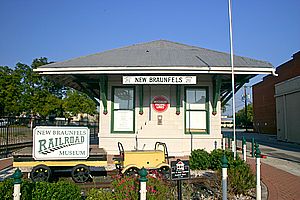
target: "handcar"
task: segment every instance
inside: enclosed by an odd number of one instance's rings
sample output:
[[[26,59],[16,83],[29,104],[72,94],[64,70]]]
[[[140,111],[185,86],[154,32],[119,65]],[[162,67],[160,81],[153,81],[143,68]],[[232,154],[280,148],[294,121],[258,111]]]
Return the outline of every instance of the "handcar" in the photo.
[[[168,154],[167,145],[164,143],[160,142],[156,142],[153,150],[134,150],[124,151],[124,149],[122,143],[118,142],[119,155],[113,158],[115,161],[116,168],[119,169],[122,174],[127,175],[133,175],[137,174],[139,170],[143,167],[150,171],[152,170],[156,170],[164,176],[167,177],[169,176],[170,165],[169,164],[169,159],[174,157],[169,156]]]

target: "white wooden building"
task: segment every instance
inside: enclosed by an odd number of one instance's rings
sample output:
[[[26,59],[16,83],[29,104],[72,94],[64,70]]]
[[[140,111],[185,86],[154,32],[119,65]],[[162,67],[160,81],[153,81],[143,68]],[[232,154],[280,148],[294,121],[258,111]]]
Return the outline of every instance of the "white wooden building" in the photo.
[[[221,102],[226,103],[231,97],[231,67],[229,54],[163,40],[154,41],[111,50],[95,54],[46,65],[39,67],[36,71],[62,84],[87,93],[90,97],[100,99],[99,146],[105,149],[110,154],[118,154],[117,142],[122,142],[126,150],[133,149],[153,149],[156,141],[165,142],[171,155],[180,156],[189,155],[192,149],[204,148],[209,151],[221,145]],[[273,67],[270,63],[243,57],[234,56],[236,79],[236,90],[242,87],[251,78],[257,74],[270,74],[274,73]]]

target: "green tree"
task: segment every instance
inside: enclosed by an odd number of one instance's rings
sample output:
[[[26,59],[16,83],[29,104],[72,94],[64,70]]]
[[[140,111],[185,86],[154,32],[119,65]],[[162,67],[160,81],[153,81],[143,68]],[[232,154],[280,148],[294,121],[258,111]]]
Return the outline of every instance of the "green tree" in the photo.
[[[0,66],[0,115],[13,116],[19,115],[23,113],[27,115],[38,115],[42,117],[45,117],[50,115],[70,117],[79,113],[83,113],[94,114],[96,111],[96,104],[85,94],[69,88],[64,87],[33,71],[38,67],[49,63],[47,58],[41,57],[43,58],[34,59],[30,66],[22,63],[17,63],[14,69],[6,66]]]
[[[65,112],[65,117],[68,117],[76,115],[80,113],[95,114],[96,112],[96,105],[94,101],[84,93],[77,91],[73,89],[69,89],[66,94],[66,98],[64,98],[63,103],[63,108]]]
[[[47,78],[42,76],[32,70],[42,65],[48,64],[47,58],[40,58],[38,59],[34,59],[30,66],[20,63],[16,64],[15,72],[21,77],[20,81],[20,85],[22,92],[21,98],[20,100],[22,111],[27,114],[36,115],[40,115],[41,117],[45,117],[51,114],[57,114],[61,113],[62,102],[63,92],[63,87],[56,84],[51,81],[47,80]]]
[[[20,97],[22,93],[22,91],[20,87],[20,82],[21,76],[18,74],[12,69],[6,66],[0,66],[0,114],[3,115],[15,115],[15,114],[20,112],[22,108],[21,109],[20,102]]]
[[[244,126],[244,128],[247,124],[248,128],[252,123],[253,125],[253,108],[252,104],[248,104],[247,107],[247,119],[245,113],[245,109],[243,109],[239,110],[236,114],[236,125],[240,126]]]

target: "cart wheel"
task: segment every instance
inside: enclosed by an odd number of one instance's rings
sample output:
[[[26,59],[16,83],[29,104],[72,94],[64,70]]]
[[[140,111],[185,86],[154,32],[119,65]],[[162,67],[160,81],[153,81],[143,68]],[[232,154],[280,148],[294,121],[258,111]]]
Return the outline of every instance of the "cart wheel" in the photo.
[[[164,177],[162,178],[169,179],[170,177],[170,168],[167,166],[162,166],[164,167],[160,167],[158,170],[158,172]]]
[[[87,181],[90,177],[90,171],[88,167],[85,165],[81,164],[79,165],[75,165],[77,166],[73,167],[71,174],[73,181],[77,183],[83,183]]]
[[[132,167],[128,169],[124,172],[125,177],[126,176],[137,176],[138,174],[139,169],[135,167]]]
[[[51,176],[51,170],[48,166],[44,165],[38,165],[34,167],[33,167],[32,171],[30,173],[30,178],[31,178],[33,182],[48,181],[49,181],[49,180]]]

